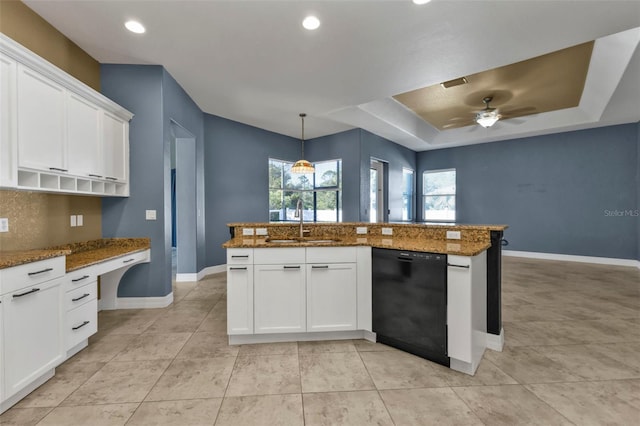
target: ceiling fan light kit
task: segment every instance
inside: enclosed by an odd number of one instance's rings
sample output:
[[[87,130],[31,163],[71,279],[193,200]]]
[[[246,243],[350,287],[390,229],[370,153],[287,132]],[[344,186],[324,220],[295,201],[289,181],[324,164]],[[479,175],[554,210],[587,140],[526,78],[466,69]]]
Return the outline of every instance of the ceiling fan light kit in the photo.
[[[493,97],[486,97],[482,99],[485,104],[485,109],[484,109],[476,113],[476,122],[486,129],[494,125],[501,117],[498,110],[494,108],[490,108],[489,104]]]

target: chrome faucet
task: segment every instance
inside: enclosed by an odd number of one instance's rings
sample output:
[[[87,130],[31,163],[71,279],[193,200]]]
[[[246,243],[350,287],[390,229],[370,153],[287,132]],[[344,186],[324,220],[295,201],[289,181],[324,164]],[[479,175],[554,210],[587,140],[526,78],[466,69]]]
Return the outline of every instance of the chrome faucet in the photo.
[[[299,217],[299,236],[301,239],[304,237],[303,222],[303,205],[302,198],[301,195],[298,199],[295,212],[294,217]]]

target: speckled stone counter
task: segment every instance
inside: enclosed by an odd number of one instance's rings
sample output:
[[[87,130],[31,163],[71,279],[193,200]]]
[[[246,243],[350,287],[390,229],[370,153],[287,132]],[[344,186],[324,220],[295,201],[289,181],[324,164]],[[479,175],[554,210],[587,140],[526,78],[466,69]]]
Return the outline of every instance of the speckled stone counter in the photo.
[[[112,239],[101,239],[53,247],[45,249],[21,251],[0,252],[0,269],[6,268],[59,256],[66,256],[66,271],[69,272],[127,254],[145,250],[150,248],[150,238],[114,238]]]
[[[150,248],[150,238],[113,238],[111,239],[101,239],[55,247],[57,249],[67,249],[71,252],[66,258],[66,271],[70,272],[85,267],[109,260],[120,256],[145,250]]]
[[[299,225],[295,223],[232,223],[227,225],[233,229],[233,238],[223,244],[223,248],[235,248],[250,247],[255,248],[286,247],[369,246],[373,247],[468,256],[474,256],[491,247],[490,231],[507,229],[507,225],[448,225],[379,223],[304,223],[305,238],[292,242],[270,242],[270,240],[293,239],[299,237]],[[246,228],[266,228],[268,236],[245,236],[242,231]],[[446,231],[460,231],[460,239],[446,239]],[[360,235],[355,232],[357,227],[367,227],[367,234]],[[382,228],[392,228],[392,235],[382,235]],[[321,239],[334,240],[329,242],[317,242]]]
[[[72,250],[64,249],[38,249],[36,250],[4,251],[0,252],[0,269],[12,267],[24,264],[70,254]]]

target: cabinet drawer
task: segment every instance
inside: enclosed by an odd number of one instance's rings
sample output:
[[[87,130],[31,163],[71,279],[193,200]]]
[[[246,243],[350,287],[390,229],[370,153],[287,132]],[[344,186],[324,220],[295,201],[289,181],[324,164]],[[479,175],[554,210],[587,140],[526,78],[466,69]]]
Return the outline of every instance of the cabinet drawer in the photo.
[[[65,291],[67,292],[72,291],[89,283],[97,280],[97,275],[93,267],[87,267],[89,268],[84,268],[71,272],[66,275]]]
[[[227,249],[227,264],[253,264],[253,249],[245,249],[239,248],[241,249]]]
[[[150,251],[149,249],[137,252],[121,256],[117,258],[100,263],[93,266],[93,272],[97,275],[101,275],[105,273],[110,272],[123,267],[136,264],[142,262],[149,261],[150,255]]]
[[[357,259],[357,247],[308,247],[306,253],[306,263],[356,263]]]
[[[93,299],[83,305],[68,312],[66,316],[66,321],[64,330],[66,345],[65,349],[68,350],[75,346],[97,332],[97,300]]]
[[[35,285],[53,279],[64,276],[65,272],[65,255],[53,258],[26,264],[0,270],[0,294],[11,292],[30,286]]]
[[[64,296],[66,300],[65,305],[65,309],[69,311],[97,298],[97,281],[93,281],[71,291],[67,292]]]
[[[277,265],[280,264],[300,264],[305,263],[305,248],[266,248],[262,249],[254,249],[254,264],[266,264],[264,265],[273,264]]]

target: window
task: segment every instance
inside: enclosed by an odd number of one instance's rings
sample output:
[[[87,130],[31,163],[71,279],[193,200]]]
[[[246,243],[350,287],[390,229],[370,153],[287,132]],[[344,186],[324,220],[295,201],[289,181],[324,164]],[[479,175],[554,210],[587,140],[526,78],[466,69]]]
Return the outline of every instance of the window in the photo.
[[[306,174],[295,174],[291,173],[292,162],[274,159],[269,159],[269,221],[296,221],[295,212],[298,200],[302,197],[303,207],[303,217],[305,221],[314,222],[340,222],[342,218],[341,193],[341,159],[331,160],[314,163],[316,173]]]
[[[414,171],[410,169],[403,168],[402,181],[402,198],[403,202],[402,209],[402,221],[414,221]]]
[[[456,193],[456,169],[446,169],[448,170],[424,171],[423,176],[423,219],[437,221],[455,221],[456,217],[455,205]]]

